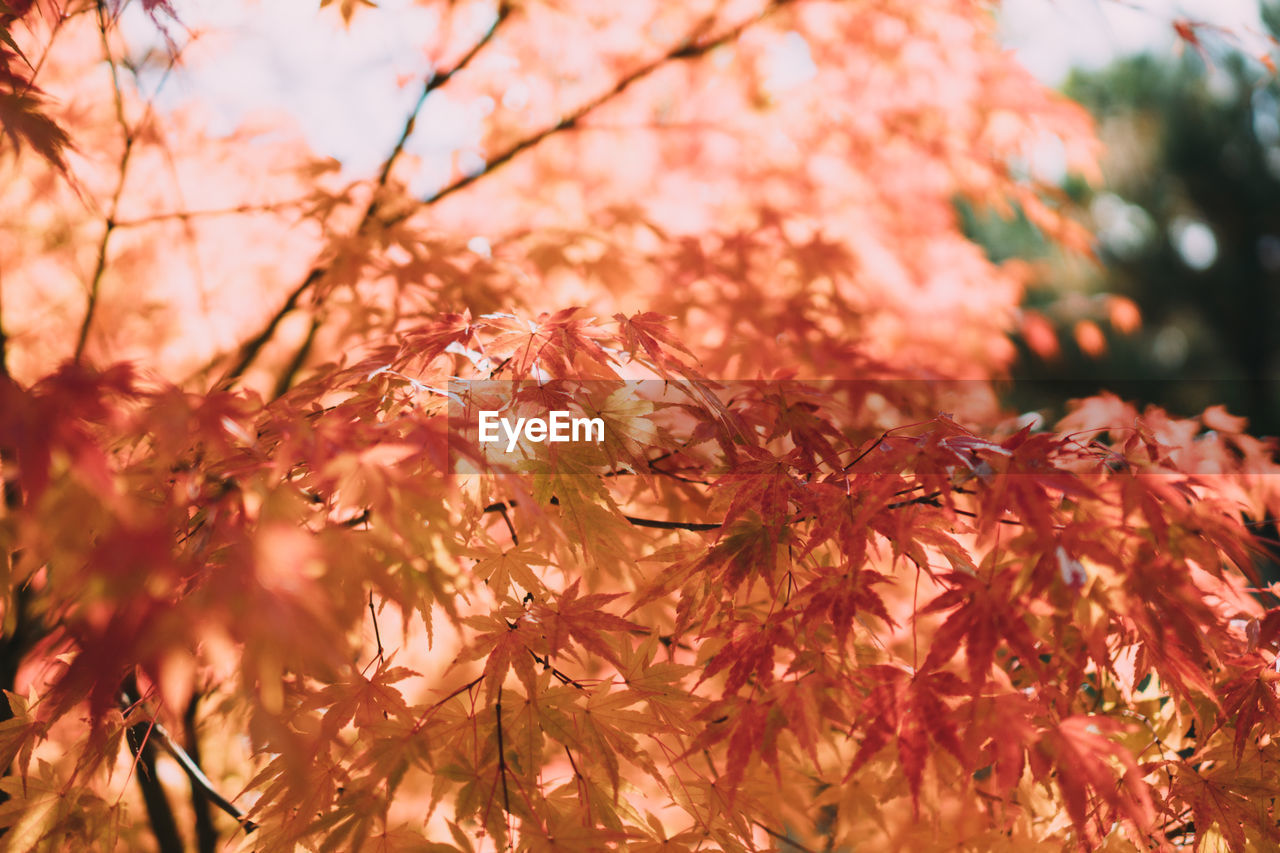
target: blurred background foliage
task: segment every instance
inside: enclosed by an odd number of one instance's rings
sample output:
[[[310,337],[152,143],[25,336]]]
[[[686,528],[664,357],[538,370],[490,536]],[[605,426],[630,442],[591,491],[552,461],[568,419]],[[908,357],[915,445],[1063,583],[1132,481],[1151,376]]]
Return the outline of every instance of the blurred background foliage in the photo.
[[[1025,217],[1005,218],[958,204],[966,229],[997,260],[1027,258],[1034,266],[1033,283],[1024,300],[1021,329],[1015,338],[1019,353],[1008,392],[1011,405],[1056,419],[1065,400],[1108,389],[1141,404],[1154,403],[1186,416],[1219,402],[1248,419],[1253,434],[1280,436],[1280,111],[1280,79],[1256,58],[1227,49],[1206,50],[1194,40],[1177,56],[1138,55],[1120,59],[1100,71],[1072,72],[1063,89],[1093,113],[1105,148],[1102,186],[1088,186],[1068,175],[1062,181],[1064,192],[1077,204],[1096,237],[1093,260],[1051,249]],[[1272,37],[1280,36],[1280,2],[1267,2],[1261,15]]]

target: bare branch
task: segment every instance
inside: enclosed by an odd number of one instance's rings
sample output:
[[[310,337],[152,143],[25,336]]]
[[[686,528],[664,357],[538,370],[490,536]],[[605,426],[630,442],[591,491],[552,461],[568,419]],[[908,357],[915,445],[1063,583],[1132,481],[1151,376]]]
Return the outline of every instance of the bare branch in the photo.
[[[411,111],[393,148],[381,167],[373,195],[354,232],[357,237],[363,235],[375,220],[379,209],[379,193],[388,183],[391,173],[415,127],[417,117],[430,94],[439,89],[465,68],[493,38],[502,24],[510,15],[512,6],[507,2],[502,2],[494,22],[475,44],[464,54],[452,68],[437,74],[433,72],[425,81],[422,92]],[[296,308],[303,294],[322,279],[330,266],[317,264],[308,273],[302,282],[291,292],[282,306],[269,320],[264,329],[241,346],[239,358],[226,377],[225,383],[232,386],[257,359],[262,349],[271,339],[282,320]]]
[[[171,211],[153,214],[128,220],[115,221],[115,229],[143,227],[149,225],[172,221],[185,221],[198,218],[265,213],[271,213],[298,207],[306,203],[306,198],[288,201],[259,204],[247,204],[224,208],[188,211]]]
[[[718,47],[735,40],[747,29],[761,21],[792,0],[772,0],[758,14],[707,40],[699,41],[700,30],[706,25],[701,24],[664,54],[619,79],[610,89],[581,105],[555,123],[541,129],[514,143],[487,163],[483,170],[465,176],[422,200],[424,205],[431,205],[489,175],[522,153],[557,133],[574,128],[587,116],[625,92],[633,85],[673,62],[699,58]],[[398,215],[390,224],[398,222],[413,214],[405,213]]]
[[[421,93],[414,106],[390,155],[386,158],[380,171],[377,186],[380,189],[386,186],[393,168],[414,130],[416,119],[430,94],[444,86],[457,74],[466,68],[469,64],[492,39],[501,25],[511,13],[512,9],[509,2],[502,2],[499,7],[495,21],[479,40],[459,60],[453,67],[439,74],[432,73],[427,79]],[[376,193],[361,223],[361,227],[366,227],[376,214],[377,198]]]
[[[74,354],[77,363],[81,359],[94,318],[107,261],[108,249],[111,237],[117,227],[116,218],[127,177],[129,164],[136,137],[125,116],[118,65],[111,51],[108,36],[108,20],[104,0],[97,0],[97,16],[103,52],[110,69],[116,118],[123,132],[123,148],[119,164],[119,176],[116,188],[110,201],[102,235],[99,243],[95,267],[90,279],[85,315],[80,328]]]
[[[580,106],[554,124],[537,131],[511,145],[488,163],[483,171],[465,176],[422,200],[422,206],[429,206],[459,191],[504,165],[549,137],[575,127],[583,118],[628,90],[631,86],[672,62],[698,58],[723,45],[735,40],[746,30],[794,0],[771,0],[759,13],[710,39],[700,40],[705,21],[662,55],[619,79],[610,89]],[[298,300],[328,272],[329,265],[318,265],[313,268],[261,331],[241,347],[239,358],[224,380],[229,385],[234,385],[259,356],[266,343],[270,341],[283,318],[297,307]],[[399,156],[412,130],[418,112],[427,95],[444,84],[466,64],[489,40],[510,9],[505,2],[493,27],[453,69],[429,80],[403,131],[400,139],[380,174],[378,188],[383,187],[390,174],[390,166]],[[359,235],[372,223],[377,212],[376,193],[355,232]],[[399,212],[380,223],[389,228],[410,218],[417,210]]]
[[[316,337],[322,322],[318,314],[312,317],[307,334],[299,348],[286,366],[278,379],[272,394],[273,399],[283,396],[293,384],[293,380],[303,367],[314,345]]]
[[[663,520],[624,515],[623,518],[633,526],[657,529],[696,531],[706,531],[718,529],[724,525],[717,522],[705,523]],[[485,507],[483,511],[487,513],[494,512],[505,514],[506,509],[517,505],[515,499],[491,504]],[[548,502],[552,505],[559,505],[558,497],[552,496]]]
[[[7,382],[10,378],[7,361],[8,345],[8,338],[4,330],[3,317],[3,287],[0,286],[0,384]]]
[[[498,757],[503,799],[503,807],[506,814],[511,814],[509,795],[507,781],[507,769],[505,752],[502,716],[501,689],[499,689],[496,705],[497,735]]]
[[[196,843],[199,853],[216,853],[218,844],[217,830],[213,822],[209,798],[202,787],[190,779],[192,805],[195,816],[195,833]],[[200,697],[199,692],[193,692],[183,714],[184,735],[191,760],[199,765],[201,760],[197,724],[197,713]]]
[[[759,821],[753,821],[756,825],[771,837],[803,853],[817,853],[810,848],[798,842],[793,840],[787,836],[772,829]]]
[[[244,813],[219,793],[198,764],[182,747],[173,740],[163,725],[158,721],[138,724],[149,729],[148,742],[153,740],[176,761],[188,777],[193,787],[198,787],[211,802],[242,825],[246,833],[250,833],[257,829],[257,825],[245,817]],[[141,701],[137,691],[136,683],[131,676],[122,687],[120,699],[121,705],[126,711]]]
[[[242,825],[246,833],[251,833],[257,829],[257,825],[252,821],[247,819],[243,813],[227,799],[219,793],[197,763],[186,752],[181,746],[174,742],[162,725],[156,722],[152,734],[160,746],[175,760],[187,775],[192,785],[200,788],[212,803]]]

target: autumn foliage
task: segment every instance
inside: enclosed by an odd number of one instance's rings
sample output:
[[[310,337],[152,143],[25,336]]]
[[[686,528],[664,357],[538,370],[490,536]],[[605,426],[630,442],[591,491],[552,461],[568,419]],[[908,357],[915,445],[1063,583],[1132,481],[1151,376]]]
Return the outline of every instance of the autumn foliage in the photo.
[[[1280,612],[1254,570],[1266,547],[1253,531],[1280,513],[1273,448],[1219,406],[1187,420],[1105,395],[1079,402],[1050,430],[999,407],[1026,266],[994,264],[959,232],[953,201],[1024,212],[1053,239],[1085,251],[1089,240],[1055,191],[1022,165],[1045,136],[1058,137],[1073,169],[1091,178],[1096,147],[1084,112],[1036,84],[997,43],[992,7],[967,0],[448,3],[421,0],[431,72],[406,82],[411,110],[370,175],[310,153],[286,116],[251,116],[231,137],[214,133],[200,101],[159,104],[156,93],[189,64],[235,61],[236,43],[200,34],[178,3],[146,2],[147,45],[117,3],[0,4],[0,368],[0,558],[4,596],[0,673],[8,701],[0,731],[3,843],[11,850],[479,851],[1273,849],[1279,844]],[[584,406],[609,425],[604,445],[538,445],[516,462],[494,462],[455,422],[495,386],[511,398]],[[484,103],[478,157],[430,156],[413,141],[443,95],[455,104]],[[400,11],[344,0],[313,12],[340,26]]]

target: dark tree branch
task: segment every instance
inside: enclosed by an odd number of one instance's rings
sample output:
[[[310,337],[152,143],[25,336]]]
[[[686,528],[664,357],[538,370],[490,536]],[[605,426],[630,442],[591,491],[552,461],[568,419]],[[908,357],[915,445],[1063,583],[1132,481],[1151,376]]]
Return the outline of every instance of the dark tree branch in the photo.
[[[184,845],[170,804],[165,791],[156,774],[156,751],[153,737],[159,725],[153,721],[144,721],[127,727],[126,736],[131,750],[138,760],[135,769],[135,776],[142,794],[150,825],[160,853],[184,853]],[[136,704],[138,692],[135,679],[130,675],[122,688],[123,695],[122,702],[128,707]]]
[[[657,529],[695,531],[708,531],[721,528],[723,524],[718,522],[704,523],[672,521],[653,519],[625,515],[623,516],[632,526]]]
[[[553,665],[548,658],[541,657],[531,649],[525,648],[529,653],[535,662],[543,665],[544,669],[550,670],[552,674],[558,681],[567,686],[572,686],[580,690],[586,690],[585,686]],[[515,625],[509,623],[509,627],[514,629]]]
[[[187,775],[192,785],[199,787],[213,804],[241,824],[246,833],[251,833],[257,829],[257,825],[246,817],[237,807],[219,793],[197,763],[177,744],[173,741],[165,729],[157,722],[151,735],[179,765]]]
[[[193,810],[195,815],[195,837],[198,853],[217,853],[218,834],[214,824],[210,807],[211,802],[206,790],[189,777]],[[188,753],[194,763],[199,765],[201,760],[197,723],[197,712],[200,695],[193,692],[183,717],[185,739]]]
[[[703,523],[655,519],[625,515],[621,516],[633,526],[656,529],[702,532],[723,528],[723,522],[707,522]],[[918,505],[944,508],[939,499],[943,493],[936,492],[909,499],[885,504],[885,510],[893,510]],[[518,505],[514,499],[490,504],[484,507],[483,513],[502,513],[505,519],[507,509]],[[955,507],[949,507],[950,512],[970,518],[979,518],[978,514]],[[1021,520],[1000,518],[996,522],[1007,525],[1024,525]],[[792,523],[808,520],[813,516],[802,516],[791,519]],[[559,505],[558,497],[552,496],[549,501],[550,505]]]
[[[370,588],[368,595],[368,608],[370,612],[372,624],[374,632],[377,649],[377,660],[384,660],[384,648],[381,641],[380,632],[373,596],[373,592]]]
[[[461,694],[468,692],[480,683],[485,678],[483,673],[471,681],[459,687],[443,698],[434,703],[426,709],[416,722],[412,731],[415,735],[419,733],[430,714]]]
[[[318,314],[312,317],[306,337],[278,379],[272,395],[273,399],[283,396],[292,385],[294,379],[305,363],[314,345],[316,336],[321,325],[321,318]]]
[[[501,690],[499,690],[498,698],[495,704],[497,723],[497,737],[498,755],[504,810],[507,814],[511,813],[507,780],[507,767],[506,763],[502,717]]]
[[[241,824],[247,834],[257,830],[257,825],[246,817],[238,808],[218,792],[211,780],[207,777],[197,762],[178,744],[172,738],[162,724],[157,721],[139,724],[149,730],[147,740],[156,744],[174,759],[188,777],[193,787],[198,787],[209,801]],[[136,687],[127,682],[122,691],[122,703],[126,708],[131,707],[139,701]]]
[[[627,515],[623,515],[624,519],[634,526],[658,529],[696,531],[706,531],[718,529],[724,525],[717,522],[705,523],[659,520]],[[495,512],[505,514],[506,509],[517,505],[515,499],[491,504],[485,507],[483,511],[487,513]],[[552,505],[559,505],[558,498],[552,496],[548,502]]]
[[[386,186],[393,168],[414,130],[417,117],[430,94],[446,85],[452,77],[467,67],[470,63],[492,39],[501,25],[511,13],[512,9],[510,2],[501,2],[494,23],[463,57],[451,68],[439,74],[433,73],[426,81],[422,91],[411,112],[391,153],[383,163],[377,183],[379,189]],[[372,220],[377,211],[377,200],[376,193],[365,214],[365,222]]]
[[[817,853],[813,849],[793,840],[787,836],[776,831],[758,821],[753,822],[771,837],[803,853]]]
[[[0,383],[4,383],[10,380],[7,364],[8,338],[5,332],[3,322],[3,291],[0,287]]]
[[[507,510],[506,506],[504,505],[497,510],[500,514],[508,530],[514,545],[519,547],[519,538]]]
[[[288,296],[281,307],[269,320],[263,329],[241,346],[238,359],[224,381],[228,386],[233,385],[256,360],[262,349],[273,337],[279,325],[296,307],[300,298],[328,272],[327,267],[317,266],[311,269],[306,277]]]

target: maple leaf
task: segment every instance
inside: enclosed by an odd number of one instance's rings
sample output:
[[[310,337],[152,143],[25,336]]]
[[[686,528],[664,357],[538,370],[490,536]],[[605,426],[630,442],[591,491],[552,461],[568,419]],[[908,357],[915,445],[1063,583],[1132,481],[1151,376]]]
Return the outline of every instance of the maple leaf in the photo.
[[[865,724],[862,741],[845,775],[848,780],[891,740],[896,740],[899,758],[917,808],[924,767],[931,742],[946,749],[964,766],[968,760],[949,702],[950,698],[964,694],[963,682],[953,674],[943,671],[923,672],[912,675],[899,667],[878,665],[865,668],[864,676],[873,686],[859,713],[859,720]]]
[[[34,747],[47,734],[47,726],[38,720],[31,711],[35,701],[34,690],[25,697],[4,690],[4,697],[7,701],[11,716],[0,723],[0,762],[6,767],[10,767],[16,758],[21,780],[26,781]]]
[[[567,648],[570,638],[587,650],[619,666],[620,660],[611,643],[607,641],[606,634],[610,632],[629,632],[642,626],[615,615],[603,612],[601,606],[620,597],[621,593],[607,594],[594,594],[578,597],[580,579],[576,579],[561,593],[556,595],[556,607],[538,603],[531,609],[531,618],[543,627],[551,656]]]
[[[1212,747],[1198,752],[1188,758],[1167,762],[1160,771],[1172,775],[1171,797],[1190,808],[1198,837],[1204,839],[1215,826],[1226,840],[1231,850],[1248,850],[1246,829],[1252,830],[1267,843],[1273,844],[1280,840],[1280,831],[1272,821],[1266,820],[1264,803],[1280,793],[1280,787],[1271,779],[1264,778],[1261,761],[1257,756],[1233,761],[1225,749]]]
[[[390,666],[391,657],[381,661],[372,676],[367,677],[357,672],[350,673],[348,680],[331,683],[301,706],[305,710],[308,706],[327,707],[322,719],[322,727],[331,737],[351,721],[359,728],[369,727],[390,716],[402,722],[412,722],[408,707],[399,691],[391,685],[419,674],[407,668]]]
[[[1111,807],[1119,816],[1131,821],[1142,832],[1154,822],[1154,808],[1148,788],[1132,754],[1124,747],[1107,737],[1123,731],[1124,725],[1120,721],[1099,715],[1077,715],[1064,720],[1044,731],[1032,754],[1032,764],[1038,778],[1045,779],[1051,774],[1055,775],[1066,810],[1083,838],[1095,838],[1096,832],[1090,819],[1090,799],[1095,798]],[[1121,771],[1117,780],[1116,763]]]
[[[472,570],[474,576],[489,583],[499,597],[507,595],[513,580],[526,592],[540,594],[545,588],[534,567],[547,565],[546,559],[536,550],[528,546],[518,546],[508,550],[480,550],[471,552],[478,560]]]
[[[1018,576],[1008,571],[996,571],[990,583],[963,572],[950,573],[944,577],[953,586],[920,610],[921,615],[955,608],[934,634],[929,653],[922,667],[926,671],[936,668],[952,658],[963,639],[970,683],[975,692],[981,689],[994,662],[996,649],[1002,640],[1006,642],[1024,666],[1035,669],[1040,665],[1037,640],[1028,627],[1019,596],[1014,591]]]
[[[677,365],[684,367],[667,352],[668,347],[692,358],[692,353],[669,329],[667,324],[672,318],[652,312],[636,313],[629,317],[619,313],[614,315],[614,319],[618,321],[622,337],[623,346],[629,350],[643,349],[663,376],[667,375],[667,369],[673,362]]]
[[[518,608],[504,608],[500,613],[513,615],[516,621],[510,622],[502,615],[468,617],[463,622],[477,632],[470,648],[457,657],[456,662],[464,662],[481,658],[486,658],[483,674],[485,683],[486,702],[492,704],[498,697],[508,670],[513,668],[521,682],[532,696],[537,690],[537,677],[533,667],[532,651],[534,645],[539,643],[533,624]]]
[[[7,136],[16,152],[20,151],[23,144],[27,144],[47,161],[61,171],[66,171],[65,150],[73,149],[71,141],[65,130],[45,113],[46,102],[41,96],[40,90],[30,86],[23,86],[21,91],[0,92],[0,130]]]
[[[1276,685],[1280,680],[1280,672],[1256,653],[1249,659],[1230,662],[1239,673],[1221,685],[1219,691],[1222,697],[1219,724],[1230,723],[1235,730],[1234,745],[1237,762],[1241,758],[1247,741],[1255,736],[1255,728],[1262,727],[1260,734],[1274,734],[1280,724],[1280,700],[1277,696]]]
[[[727,668],[729,671],[724,690],[726,695],[736,692],[750,680],[754,689],[770,687],[774,678],[773,670],[778,646],[793,646],[792,631],[786,626],[785,613],[767,623],[731,641],[720,649],[708,663],[700,679],[704,680]]]
[[[875,617],[891,628],[896,626],[881,597],[872,587],[877,584],[893,582],[891,578],[871,569],[859,569],[842,573],[832,570],[799,590],[794,600],[794,606],[803,613],[807,625],[815,627],[829,622],[833,627],[837,641],[842,645],[847,642],[855,620],[864,614]]]

